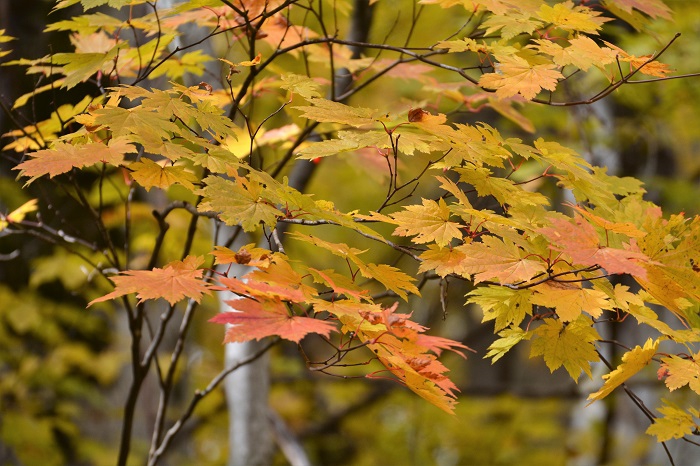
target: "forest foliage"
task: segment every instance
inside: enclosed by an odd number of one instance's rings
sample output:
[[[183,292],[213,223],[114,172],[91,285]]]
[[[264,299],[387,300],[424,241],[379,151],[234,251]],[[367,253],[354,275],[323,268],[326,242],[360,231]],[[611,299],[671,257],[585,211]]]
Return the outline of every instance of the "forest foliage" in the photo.
[[[401,3],[405,15],[452,15],[462,19],[454,31],[395,30],[368,40],[345,39],[353,6],[349,1],[247,0],[192,0],[169,8],[148,0],[60,0],[53,10],[82,8],[83,12],[48,25],[47,32],[69,33],[70,49],[38,58],[4,59],[4,65],[24,67],[36,89],[3,106],[15,116],[51,95],[54,107],[45,120],[21,123],[3,136],[4,161],[24,193],[0,220],[3,238],[35,236],[54,246],[60,260],[76,260],[83,274],[72,287],[87,316],[110,303],[127,318],[135,380],[156,367],[163,380],[172,382],[180,353],[163,365],[158,356],[167,325],[176,313],[227,325],[224,342],[286,339],[296,344],[313,372],[394,380],[447,413],[454,412],[459,391],[441,357],[445,352],[497,361],[522,344],[551,371],[563,370],[576,382],[600,362],[608,371],[588,396],[590,403],[602,400],[649,366],[658,371],[659,385],[671,392],[686,386],[700,396],[700,218],[682,213],[666,213],[648,198],[640,180],[616,176],[560,142],[542,138],[526,110],[532,106],[568,107],[591,105],[636,82],[663,87],[671,77],[694,70],[673,70],[663,59],[680,37],[656,37],[652,25],[673,19],[671,9],[660,0],[549,1],[537,0],[427,0]],[[433,333],[411,315],[428,286],[437,286],[445,314],[450,283],[467,285],[463,312],[480,312],[494,334],[487,353],[474,355],[463,342]],[[697,402],[681,406],[661,399],[655,412],[641,405],[651,420],[647,433],[661,442],[697,434]],[[652,337],[628,346],[601,335],[600,327],[631,319],[651,330]],[[237,295],[228,312],[205,316],[194,312],[201,300],[223,290]],[[631,53],[608,27],[658,39],[656,47]],[[325,178],[324,186],[316,191],[295,181],[298,166]],[[156,462],[173,437],[161,424],[148,458]],[[72,227],[50,195],[55,191],[83,217]],[[207,31],[200,42],[185,45],[180,39],[182,28],[192,23]],[[93,376],[109,384],[123,356],[95,371]],[[571,99],[566,89],[582,83],[595,90],[583,99]],[[501,131],[479,117],[485,111],[510,121]],[[624,347],[620,361],[607,361],[602,348],[612,344]],[[402,86],[414,90],[399,98],[381,98]],[[9,54],[13,39],[3,32],[1,56]],[[197,46],[209,40],[221,56],[211,56]],[[232,265],[250,267],[243,277],[227,273]],[[304,351],[324,341],[326,357]],[[28,325],[7,314],[16,333]],[[227,240],[214,242],[212,232],[228,231]],[[390,0],[376,0],[368,8],[383,9]],[[231,246],[243,234],[251,240],[242,247]],[[48,263],[35,266],[33,274],[47,273]],[[670,311],[674,320],[660,318],[662,308]],[[57,268],[51,278],[68,279]]]

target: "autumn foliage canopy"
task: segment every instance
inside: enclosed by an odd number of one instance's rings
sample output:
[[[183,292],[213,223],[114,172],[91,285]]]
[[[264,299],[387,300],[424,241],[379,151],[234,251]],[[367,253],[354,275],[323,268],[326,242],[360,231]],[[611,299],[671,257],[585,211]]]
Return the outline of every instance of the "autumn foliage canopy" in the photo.
[[[80,3],[85,14],[49,25],[49,30],[69,32],[74,51],[15,61],[32,77],[42,77],[35,91],[14,101],[15,111],[46,94],[82,90],[84,98],[57,107],[48,119],[20,127],[4,135],[5,150],[14,152],[12,169],[26,190],[42,183],[61,184],[94,219],[97,235],[79,243],[53,234],[55,241],[84,256],[102,282],[97,282],[90,309],[109,301],[126,308],[132,326],[141,326],[143,309],[151,300],[163,300],[172,308],[197,305],[206,296],[225,291],[235,296],[219,314],[206,316],[212,323],[227,324],[225,343],[277,337],[304,346],[311,338],[326,341],[336,358],[306,363],[320,372],[342,374],[345,355],[365,353],[368,377],[392,378],[444,411],[452,413],[459,393],[440,357],[449,352],[496,361],[522,343],[553,372],[562,368],[576,381],[601,361],[599,324],[633,319],[656,335],[625,350],[621,362],[610,365],[600,387],[587,396],[591,403],[601,400],[649,365],[659,370],[659,381],[672,391],[687,385],[700,396],[700,219],[667,212],[646,199],[641,181],[612,175],[561,143],[543,139],[523,112],[526,107],[591,105],[636,80],[665,80],[676,72],[663,63],[663,54],[678,37],[659,37],[659,47],[637,56],[604,39],[607,25],[616,23],[644,34],[649,23],[672,20],[671,11],[661,0],[550,1],[534,0],[422,0],[413,6],[459,14],[466,24],[441,38],[419,30],[385,42],[345,39],[347,8],[337,7],[335,19],[315,15],[316,10],[297,0],[194,0],[166,8],[145,0],[63,0],[56,3],[57,11]],[[462,343],[436,334],[412,319],[412,306],[429,285],[445,289],[451,282],[468,285],[463,312],[480,312],[496,334],[486,354],[474,354]],[[228,231],[231,239],[191,252],[191,237],[179,259],[160,252],[169,214],[185,213],[192,232],[204,224]],[[665,404],[646,432],[663,441],[688,435],[697,430],[697,409]],[[36,198],[2,216],[5,232],[41,231],[43,225],[35,215],[52,210],[48,199]],[[148,245],[129,243],[134,220],[155,193],[161,193],[153,214],[161,228]],[[212,44],[209,53],[180,41],[182,26],[197,24]],[[407,85],[422,89],[410,98],[378,99],[373,87]],[[564,89],[584,79],[598,88],[583,100],[570,101]],[[384,194],[349,206],[343,191],[362,192],[364,183]],[[326,179],[317,191],[295,179],[298,166]],[[503,131],[479,119],[482,111],[503,116],[510,124]],[[367,170],[353,182],[348,164]],[[104,5],[120,11],[118,16],[95,11]],[[660,320],[661,307],[671,312],[675,321]],[[248,268],[242,276],[229,273],[233,266]],[[79,186],[90,179],[89,197]],[[250,239],[233,247],[235,235]]]

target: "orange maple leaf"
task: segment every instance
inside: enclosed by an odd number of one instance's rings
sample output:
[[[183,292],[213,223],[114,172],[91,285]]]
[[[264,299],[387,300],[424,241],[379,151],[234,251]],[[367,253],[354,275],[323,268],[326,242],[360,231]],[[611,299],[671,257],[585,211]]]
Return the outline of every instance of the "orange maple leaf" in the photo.
[[[613,5],[628,13],[632,13],[633,8],[645,13],[653,18],[660,17],[669,20],[672,18],[671,13],[671,9],[660,0],[614,0]]]
[[[235,310],[231,312],[224,312],[217,315],[208,321],[215,323],[233,325],[227,330],[224,342],[242,342],[254,339],[259,340],[268,336],[277,336],[298,343],[309,333],[316,333],[328,337],[335,327],[332,323],[308,317],[290,315],[286,305],[279,298],[274,299],[257,301],[252,299],[241,299],[225,301]]]
[[[209,253],[215,257],[215,265],[228,264],[234,263],[248,266],[265,268],[270,267],[272,252],[266,249],[255,247],[255,243],[253,243],[243,246],[236,252],[228,248],[221,246],[216,246],[214,250]]]
[[[145,300],[162,298],[167,300],[172,305],[187,297],[199,302],[204,294],[209,294],[209,285],[202,280],[202,269],[197,269],[204,261],[203,257],[189,256],[181,261],[174,261],[161,268],[155,268],[151,270],[133,270],[125,271],[120,275],[111,278],[115,285],[114,291],[89,303],[88,307],[96,303],[114,299],[127,294],[136,293],[140,303]]]
[[[606,45],[619,54],[617,58],[621,61],[630,63],[631,71],[638,69],[640,73],[650,76],[659,77],[663,78],[673,71],[668,64],[661,63],[655,60],[650,61],[654,55],[635,56],[628,53],[622,49],[608,42],[603,41]]]
[[[41,176],[48,175],[52,177],[69,171],[73,168],[82,168],[102,162],[114,165],[120,165],[124,162],[124,154],[137,152],[136,147],[123,139],[113,139],[108,145],[96,142],[83,145],[76,145],[60,142],[56,143],[53,148],[37,151],[31,154],[31,159],[27,160],[12,169],[21,170],[21,175],[31,177],[29,183]]]
[[[540,228],[539,232],[553,243],[549,247],[554,250],[563,252],[571,258],[574,264],[590,266],[598,265],[604,268],[609,274],[630,274],[645,280],[647,275],[647,270],[642,264],[652,262],[649,258],[639,250],[635,243],[631,242],[627,249],[617,249],[601,245],[595,228],[577,214],[573,222],[558,218],[551,220],[552,227]]]

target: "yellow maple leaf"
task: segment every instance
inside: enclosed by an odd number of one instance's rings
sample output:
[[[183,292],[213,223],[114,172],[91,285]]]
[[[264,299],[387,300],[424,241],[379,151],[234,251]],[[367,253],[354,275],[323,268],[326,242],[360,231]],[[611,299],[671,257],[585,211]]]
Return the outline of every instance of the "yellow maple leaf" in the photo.
[[[502,240],[493,236],[482,236],[482,241],[469,243],[457,248],[466,255],[461,264],[464,273],[473,274],[475,283],[492,279],[496,279],[502,284],[508,284],[526,281],[547,269],[544,262],[540,260],[526,258],[527,254],[509,240]]]
[[[611,49],[607,47],[600,47],[593,40],[588,37],[583,36],[575,38],[569,40],[569,46],[565,48],[550,40],[535,40],[539,52],[547,54],[551,56],[554,63],[560,66],[572,65],[586,72],[592,65],[600,68],[615,61],[616,53]]]
[[[345,124],[355,127],[360,127],[375,123],[379,118],[376,110],[358,107],[353,107],[337,102],[321,98],[313,98],[308,100],[314,105],[310,106],[298,106],[294,108],[303,112],[301,116],[315,121]]]
[[[442,277],[446,276],[453,273],[462,274],[464,269],[460,264],[466,257],[465,253],[455,248],[443,247],[434,244],[430,244],[428,249],[419,257],[422,261],[417,272],[422,273],[431,270]]]
[[[487,18],[479,27],[486,30],[484,35],[489,36],[500,29],[502,38],[508,40],[522,33],[531,34],[537,29],[542,26],[542,22],[531,17],[530,13],[520,10],[513,11],[506,15],[494,15]]]
[[[546,23],[550,23],[558,28],[569,31],[576,31],[591,34],[597,34],[597,31],[601,29],[602,24],[613,19],[600,17],[601,13],[584,6],[575,6],[573,2],[569,0],[562,3],[558,3],[551,7],[545,4],[541,6],[537,16]]]
[[[532,298],[532,303],[547,307],[554,308],[557,314],[563,322],[569,322],[578,318],[582,311],[583,311],[595,318],[599,317],[604,309],[611,309],[612,305],[609,300],[606,294],[599,290],[583,288],[578,283],[545,282],[533,288],[538,292]]]
[[[505,56],[496,56],[498,62],[495,66],[496,72],[483,74],[479,80],[480,87],[495,90],[497,96],[502,98],[509,97],[519,94],[528,100],[533,100],[542,89],[555,91],[558,80],[565,78],[557,69],[555,63],[531,65],[527,60],[516,55]]]
[[[165,189],[169,188],[172,184],[180,184],[190,190],[194,190],[194,183],[200,181],[194,174],[188,171],[184,167],[170,165],[168,161],[158,163],[144,157],[141,161],[130,164],[128,168],[133,171],[131,173],[132,178],[148,191],[154,187]]]
[[[661,370],[667,371],[665,383],[671,392],[686,385],[700,395],[700,365],[698,361],[700,360],[700,353],[696,353],[690,360],[673,355],[662,359],[662,363]]]
[[[544,320],[544,324],[535,330],[533,336],[536,337],[532,345],[530,357],[542,355],[547,366],[552,372],[563,365],[573,380],[577,381],[582,371],[591,377],[590,361],[599,361],[593,342],[599,340],[600,336],[592,326],[591,319],[580,315],[577,320],[566,325],[561,320],[548,318]]]
[[[600,390],[588,396],[588,400],[594,401],[603,399],[624,382],[647,366],[652,359],[655,353],[659,343],[658,339],[654,341],[650,338],[646,342],[643,347],[637,346],[623,355],[621,364],[614,370],[608,374],[603,375],[604,383]]]
[[[264,188],[257,180],[233,175],[233,181],[216,176],[210,176],[204,179],[206,186],[197,192],[204,196],[203,202],[199,204],[198,210],[204,212],[209,211],[218,212],[221,219],[228,225],[241,225],[245,231],[255,231],[261,222],[268,225],[274,225],[283,213],[263,195]]]
[[[531,298],[534,292],[530,289],[524,289],[516,290],[505,287],[492,285],[487,287],[479,287],[467,295],[469,297],[468,302],[477,304],[481,307],[484,314],[482,322],[486,322],[491,320],[495,320],[495,332],[499,331],[511,325],[518,326],[522,322],[526,315],[532,315],[532,307]]]
[[[694,432],[699,426],[693,421],[693,417],[700,417],[700,412],[694,408],[690,408],[686,411],[664,399],[665,405],[657,410],[664,415],[662,417],[656,418],[646,431],[647,434],[656,436],[658,442],[664,442],[674,438],[681,438]]]
[[[394,235],[407,236],[418,235],[412,240],[417,243],[427,243],[433,241],[440,246],[446,246],[453,238],[462,238],[459,224],[449,221],[451,213],[444,200],[435,201],[422,198],[422,205],[409,205],[402,211],[390,214],[398,226],[393,233]]]

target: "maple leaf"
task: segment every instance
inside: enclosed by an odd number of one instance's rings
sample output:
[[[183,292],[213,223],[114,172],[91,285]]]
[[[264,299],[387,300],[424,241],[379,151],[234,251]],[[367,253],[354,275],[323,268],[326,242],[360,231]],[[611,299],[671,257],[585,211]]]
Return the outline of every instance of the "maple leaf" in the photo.
[[[675,330],[658,318],[660,317],[651,309],[642,305],[630,305],[627,311],[631,315],[641,324],[647,325],[655,329],[662,334],[667,336],[679,343],[687,343],[700,341],[700,329]]]
[[[661,0],[605,0],[604,3],[606,5],[610,4],[615,6],[623,11],[630,14],[634,8],[654,18],[660,17],[668,20],[672,20],[671,9]]]
[[[523,258],[524,254],[522,250],[512,242],[507,239],[503,240],[489,235],[484,235],[481,242],[474,242],[462,245],[457,248],[465,255],[465,259],[460,264],[464,273],[473,274],[473,279],[476,283],[496,278],[501,284],[510,284],[525,281],[546,270],[546,265],[540,260],[529,259]]]
[[[482,322],[486,322],[491,320],[495,320],[495,333],[513,324],[516,326],[520,324],[526,315],[532,315],[532,304],[530,300],[533,294],[532,289],[521,289],[517,290],[505,287],[491,285],[486,287],[479,287],[468,294],[468,303],[472,303],[477,304],[481,307],[484,314]]]
[[[262,281],[256,280],[252,273],[247,275],[245,280],[228,277],[221,277],[219,280],[220,286],[215,289],[229,291],[243,297],[260,300],[279,300],[295,302],[303,302],[306,298],[305,294],[300,288],[298,283],[294,286],[287,286],[290,284],[281,285],[278,283],[269,283]]]
[[[625,353],[622,357],[622,363],[614,370],[608,374],[603,375],[604,383],[600,390],[588,396],[588,400],[591,400],[589,404],[597,400],[601,400],[611,393],[616,388],[624,383],[624,382],[647,366],[652,359],[658,347],[659,340],[653,341],[649,338],[646,342],[643,347],[637,346]]]
[[[256,247],[253,242],[239,248],[237,252],[223,246],[216,246],[210,254],[215,257],[215,265],[228,264],[233,263],[255,267],[266,268],[270,266],[273,253],[266,249]]]
[[[617,52],[619,61],[627,62],[630,64],[631,70],[639,70],[640,73],[650,76],[663,78],[673,71],[667,64],[661,63],[655,60],[651,61],[653,57],[652,55],[639,56],[639,57],[632,55],[611,43],[604,41],[606,45],[616,52]]]
[[[105,5],[118,9],[128,5],[135,4],[145,3],[145,0],[61,0],[54,6],[54,10],[62,9],[79,2],[82,4],[84,10],[86,11],[90,9]]]
[[[234,311],[220,313],[208,321],[215,323],[232,325],[226,332],[224,343],[249,341],[254,339],[259,340],[268,336],[277,336],[298,343],[309,333],[314,333],[329,337],[331,332],[335,330],[335,326],[330,322],[302,316],[291,315],[285,304],[278,298],[258,301],[251,299],[242,299],[225,301]]]
[[[394,235],[407,236],[418,235],[412,240],[417,243],[424,243],[435,241],[438,246],[446,246],[452,239],[457,238],[461,239],[462,235],[459,224],[449,221],[450,211],[443,199],[439,199],[439,203],[428,199],[422,199],[422,206],[416,205],[410,205],[405,207],[405,211],[394,213],[390,215],[398,226],[393,233]]]
[[[361,275],[366,278],[374,279],[382,284],[388,289],[394,292],[403,299],[407,299],[407,293],[421,295],[418,289],[412,282],[416,280],[397,268],[384,264],[370,264],[366,263],[359,258],[359,254],[366,252],[349,246],[343,243],[334,243],[328,242],[316,237],[295,232],[291,233],[293,238],[310,243],[325,249],[338,256],[348,260],[358,267]]]
[[[497,334],[501,337],[495,341],[488,347],[488,351],[484,358],[492,358],[492,364],[499,360],[502,357],[519,342],[530,338],[531,334],[530,332],[526,332],[518,327],[516,326],[503,330]]]
[[[494,15],[487,18],[478,28],[486,30],[484,35],[489,36],[501,29],[501,37],[507,40],[523,33],[529,35],[542,26],[542,22],[532,18],[530,13],[525,12],[519,11],[512,11],[506,15]]]
[[[159,162],[155,162],[147,158],[143,158],[139,161],[128,165],[132,178],[147,191],[154,187],[166,189],[175,184],[180,184],[190,190],[196,189],[193,183],[197,183],[199,180],[196,175],[181,166],[176,166],[172,165],[166,160]]]
[[[51,149],[42,150],[31,153],[32,158],[14,167],[15,170],[21,170],[21,175],[31,177],[27,185],[40,177],[48,174],[50,178],[69,171],[73,168],[80,168],[93,165],[101,162],[116,165],[123,164],[125,154],[138,152],[136,147],[123,138],[111,140],[108,145],[97,143],[91,143],[83,145],[75,145],[58,141]]]
[[[128,46],[127,42],[120,42],[105,53],[59,53],[52,55],[51,59],[54,64],[64,64],[62,70],[66,77],[62,87],[69,89],[86,80],[99,71],[104,70],[106,65],[110,64],[112,65],[120,50]]]
[[[214,176],[210,176],[204,179],[205,187],[196,192],[203,195],[203,201],[198,206],[198,210],[202,212],[211,211],[218,212],[221,219],[228,225],[241,225],[245,231],[255,231],[261,222],[270,225],[275,225],[279,217],[283,216],[283,213],[263,197],[265,187],[256,181],[234,175],[233,181]]]
[[[368,290],[362,289],[346,277],[337,273],[332,270],[318,270],[310,267],[309,270],[314,276],[319,278],[316,281],[327,284],[338,295],[344,295],[349,299],[357,301],[363,300],[367,301],[371,301]]]
[[[407,387],[424,399],[445,412],[449,414],[454,414],[454,410],[458,401],[451,397],[433,381],[421,376],[420,374],[414,374],[409,372],[403,377]]]
[[[536,12],[539,5],[539,0],[473,0],[469,2],[476,6],[483,7],[497,15],[509,15],[516,12],[531,13]],[[476,9],[468,3],[464,5],[468,9]],[[465,2],[459,2],[463,4]]]
[[[37,199],[33,199],[28,201],[19,207],[8,214],[4,215],[0,213],[0,232],[8,227],[11,223],[17,223],[23,221],[27,213],[33,212],[38,209],[38,203]]]
[[[582,315],[578,319],[566,325],[559,320],[551,319],[545,319],[544,324],[537,328],[533,334],[536,338],[532,344],[530,357],[542,355],[547,366],[552,372],[563,365],[571,377],[577,382],[582,371],[592,378],[590,361],[598,361],[599,357],[595,350],[594,341],[600,340],[600,336],[592,326],[591,320]]]
[[[6,30],[4,29],[0,29],[0,44],[8,42],[9,42],[16,39],[15,38],[6,34]],[[0,50],[0,58],[9,54],[13,51],[10,50]]]
[[[552,227],[541,228],[539,232],[554,244],[550,245],[551,249],[564,252],[572,259],[573,263],[590,266],[598,265],[604,268],[609,274],[630,274],[641,279],[645,279],[647,275],[647,269],[642,265],[651,262],[649,258],[638,249],[632,242],[627,249],[617,249],[600,245],[598,235],[593,226],[584,221],[582,217],[577,215],[574,219],[574,223],[560,218],[551,219]]]
[[[674,438],[678,439],[691,434],[698,429],[698,425],[693,421],[693,417],[700,417],[700,411],[694,408],[689,408],[687,412],[664,399],[663,400],[665,405],[657,410],[664,415],[661,417],[654,418],[654,423],[649,426],[646,431],[647,434],[656,436],[658,442],[664,442]]]
[[[580,284],[548,281],[533,288],[538,292],[531,299],[531,303],[555,309],[557,314],[563,322],[570,322],[576,320],[583,310],[594,318],[599,317],[602,313],[603,309],[611,309],[612,307],[606,294],[601,291],[593,289],[582,288]]]
[[[498,62],[495,66],[496,72],[483,74],[479,80],[479,87],[495,90],[498,97],[505,98],[519,94],[528,100],[533,100],[542,89],[554,91],[558,81],[564,77],[556,68],[554,64],[543,64],[531,65],[525,59],[515,55],[496,56]]]
[[[152,139],[162,138],[167,140],[179,132],[179,127],[170,121],[170,116],[166,113],[162,113],[154,109],[141,106],[137,106],[132,108],[108,107],[98,109],[91,113],[95,116],[94,121],[95,125],[103,125],[107,127],[112,131],[113,137],[128,136],[132,134],[142,134],[147,135]]]
[[[370,124],[374,124],[378,119],[376,110],[358,107],[353,107],[340,103],[317,97],[309,100],[312,106],[298,106],[294,108],[303,112],[301,116],[313,120],[320,122],[327,122],[345,124],[355,127],[361,127]]]
[[[502,205],[512,205],[516,206],[531,205],[547,205],[549,202],[547,198],[540,193],[525,191],[519,187],[511,180],[499,177],[493,176],[492,171],[485,167],[472,167],[468,168],[455,168],[454,171],[460,174],[460,181],[471,184],[476,190],[479,196],[492,196]]]
[[[601,68],[606,65],[614,62],[617,55],[612,49],[598,46],[593,40],[588,37],[582,36],[568,40],[571,46],[564,48],[550,40],[535,40],[539,52],[552,56],[554,63],[560,66],[572,65],[586,72],[592,65]]]
[[[587,210],[575,205],[571,205],[577,212],[594,224],[608,231],[625,235],[632,238],[641,238],[647,235],[647,233],[639,230],[636,225],[628,222],[622,223],[609,221]]]
[[[700,365],[698,362],[700,359],[700,352],[687,359],[672,355],[661,359],[662,363],[660,371],[663,370],[668,374],[665,379],[665,383],[669,390],[673,391],[686,385],[696,393],[700,394]]]
[[[385,264],[374,264],[370,263],[364,268],[360,268],[361,274],[367,278],[372,278],[378,281],[389,290],[393,291],[404,300],[408,299],[408,293],[414,294],[420,296],[420,292],[416,286],[412,283],[415,279],[395,267]]]
[[[568,0],[551,6],[544,4],[541,6],[537,16],[546,23],[550,23],[556,27],[569,31],[577,31],[590,34],[597,34],[597,31],[601,29],[602,24],[613,19],[600,17],[601,13],[584,6],[575,6],[572,1]]]
[[[423,347],[425,350],[434,352],[438,356],[440,356],[443,350],[451,351],[466,359],[466,355],[460,350],[463,349],[475,352],[474,350],[456,341],[442,337],[433,336],[422,334],[417,336],[415,341],[416,345]]]
[[[366,303],[350,300],[336,300],[331,302],[323,300],[316,299],[312,300],[315,312],[320,312],[324,311],[336,317],[344,325],[340,330],[344,333],[352,332],[368,341],[385,334],[387,330],[385,325],[369,322],[365,316],[376,313],[381,315],[381,306],[373,303]]]
[[[461,275],[463,272],[463,267],[460,265],[466,257],[465,253],[457,248],[441,247],[435,244],[431,244],[426,251],[420,255],[421,262],[418,271],[420,273],[432,270],[441,277],[454,273]]]
[[[319,98],[323,95],[319,92],[320,85],[309,77],[290,73],[288,73],[281,76],[282,83],[280,84],[280,88],[287,89],[300,95],[306,100],[310,100],[314,98]]]
[[[136,293],[139,302],[151,299],[163,298],[173,305],[186,297],[199,302],[204,294],[208,294],[210,286],[202,280],[203,270],[197,268],[204,263],[204,257],[188,256],[181,261],[174,261],[161,268],[155,268],[149,271],[129,270],[111,278],[115,285],[114,291],[89,303],[88,308],[96,303],[114,299],[127,294]]]

